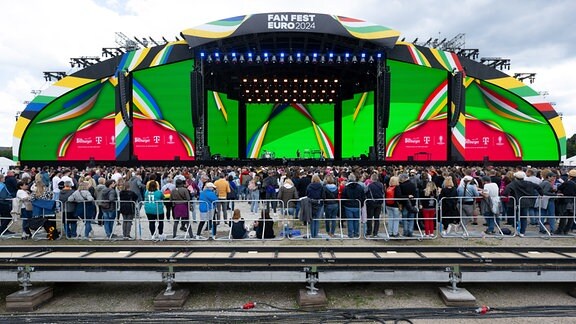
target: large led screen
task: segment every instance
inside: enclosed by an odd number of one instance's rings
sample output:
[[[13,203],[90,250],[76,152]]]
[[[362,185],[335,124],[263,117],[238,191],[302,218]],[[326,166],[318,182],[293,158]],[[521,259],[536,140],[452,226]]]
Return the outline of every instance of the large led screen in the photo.
[[[542,115],[532,106],[520,98],[494,85],[476,80],[468,80],[466,90],[465,159],[471,161],[482,161],[486,156],[489,160],[504,161],[554,160],[559,159],[557,139],[552,129]]]
[[[351,158],[357,158],[363,155],[368,156],[370,147],[374,145],[374,92],[356,93],[353,99],[342,101],[342,156],[344,159]]]
[[[386,130],[386,160],[392,161],[425,160],[446,161],[447,157],[447,113],[447,72],[443,70],[433,69],[412,64],[389,60],[388,64],[391,72],[391,99],[389,124]]]
[[[247,116],[247,158],[319,158],[323,157],[329,159],[334,157],[334,104],[320,104],[285,103],[281,104],[246,104]]]
[[[191,160],[195,159],[193,146],[194,130],[192,125],[190,75],[193,65],[193,60],[170,64],[138,71],[133,73],[133,151],[138,160]]]
[[[56,99],[39,111],[26,130],[23,137],[19,159],[24,160],[88,160],[92,158],[99,160],[115,160],[114,123],[115,99],[115,89],[109,78],[92,82],[71,91]],[[39,95],[34,101],[41,101],[43,95]]]
[[[208,144],[212,155],[218,154],[222,157],[235,158],[239,158],[238,147],[239,142],[238,137],[238,129],[239,125],[238,114],[238,101],[229,99],[226,94],[212,91],[206,91],[207,101],[207,116]]]

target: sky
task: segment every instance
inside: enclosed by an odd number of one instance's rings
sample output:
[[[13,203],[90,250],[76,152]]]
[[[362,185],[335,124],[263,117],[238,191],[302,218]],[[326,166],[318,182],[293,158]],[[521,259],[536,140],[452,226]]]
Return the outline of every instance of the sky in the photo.
[[[503,71],[510,75],[517,73],[536,73],[535,83],[528,85],[544,94],[562,116],[568,138],[576,133],[576,52],[576,1],[570,0],[385,0],[282,0],[221,0],[215,1],[137,0],[0,0],[0,147],[11,147],[16,114],[25,109],[25,102],[34,99],[33,91],[46,89],[53,83],[44,81],[43,71],[63,71],[70,74],[75,71],[70,66],[70,57],[101,56],[102,47],[116,47],[115,32],[121,32],[130,37],[162,39],[174,40],[183,30],[216,20],[247,14],[290,11],[341,15],[364,20],[398,30],[401,38],[411,41],[417,38],[421,41],[429,38],[450,39],[461,33],[465,33],[465,48],[476,48],[480,50],[480,57],[500,57],[511,59],[511,69]]]

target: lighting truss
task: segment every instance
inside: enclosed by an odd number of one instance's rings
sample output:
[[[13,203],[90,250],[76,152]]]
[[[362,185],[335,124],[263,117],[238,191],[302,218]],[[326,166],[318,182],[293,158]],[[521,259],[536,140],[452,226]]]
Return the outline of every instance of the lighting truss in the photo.
[[[273,53],[269,52],[253,53],[252,52],[242,53],[233,52],[227,53],[214,52],[210,53],[200,52],[200,59],[204,62],[210,64],[294,64],[319,64],[323,65],[330,64],[373,64],[382,59],[382,53],[368,53],[364,52],[360,53],[327,53],[313,52],[309,53],[297,52],[288,53],[284,52]]]
[[[48,81],[59,80],[66,76],[67,75],[66,72],[43,72],[45,80]]]
[[[480,62],[488,66],[502,70],[505,69],[509,70],[510,68],[510,59],[500,58],[502,57],[485,57],[480,59]]]
[[[72,68],[78,67],[81,68],[85,68],[100,62],[100,57],[94,56],[81,56],[83,57],[74,58],[70,58],[70,64]]]
[[[536,73],[514,73],[513,77],[518,80],[522,81],[528,79],[531,85],[533,82],[534,84]]]

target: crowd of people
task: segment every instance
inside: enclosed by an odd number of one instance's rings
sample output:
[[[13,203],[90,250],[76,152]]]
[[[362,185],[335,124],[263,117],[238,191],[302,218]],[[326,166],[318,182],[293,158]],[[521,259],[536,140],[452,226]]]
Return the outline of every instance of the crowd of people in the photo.
[[[311,167],[305,166],[251,167],[244,166],[182,167],[89,167],[82,169],[59,167],[18,167],[0,175],[0,235],[15,235],[8,225],[15,216],[22,219],[22,239],[29,239],[32,229],[44,227],[49,238],[57,239],[60,233],[55,221],[42,216],[49,212],[62,211],[63,234],[68,238],[82,237],[89,239],[93,234],[93,223],[102,224],[106,237],[115,238],[114,223],[122,218],[122,239],[132,239],[132,223],[138,212],[137,207],[141,202],[148,221],[151,238],[165,240],[164,221],[171,219],[173,238],[180,229],[190,238],[200,236],[206,231],[215,236],[219,225],[228,225],[234,238],[247,238],[252,231],[257,238],[274,238],[273,214],[297,218],[309,226],[310,237],[319,237],[323,219],[325,234],[331,237],[336,234],[338,219],[343,221],[349,238],[378,237],[385,213],[387,235],[391,237],[412,237],[416,228],[422,228],[424,236],[447,235],[470,223],[477,224],[480,218],[486,223],[485,234],[494,234],[500,222],[518,224],[517,235],[524,236],[528,225],[537,225],[542,233],[567,234],[574,228],[574,198],[576,194],[576,169],[484,166],[472,167],[446,166],[413,166],[391,165],[378,167],[336,166]],[[244,221],[240,210],[234,208],[234,200],[248,201],[250,215],[260,215],[260,220],[250,224]],[[77,233],[78,220],[84,221],[83,233]],[[192,227],[192,221],[197,221],[196,232]],[[233,211],[233,216],[228,220],[228,210]]]

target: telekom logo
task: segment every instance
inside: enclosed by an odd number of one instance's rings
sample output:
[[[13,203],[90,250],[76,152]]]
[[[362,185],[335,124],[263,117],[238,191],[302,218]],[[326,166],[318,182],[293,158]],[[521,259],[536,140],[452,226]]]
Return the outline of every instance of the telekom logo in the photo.
[[[158,144],[160,141],[160,136],[156,135],[157,136],[153,136],[153,139],[154,143]]]
[[[430,136],[424,136],[424,142],[425,144],[429,144],[431,139]]]

